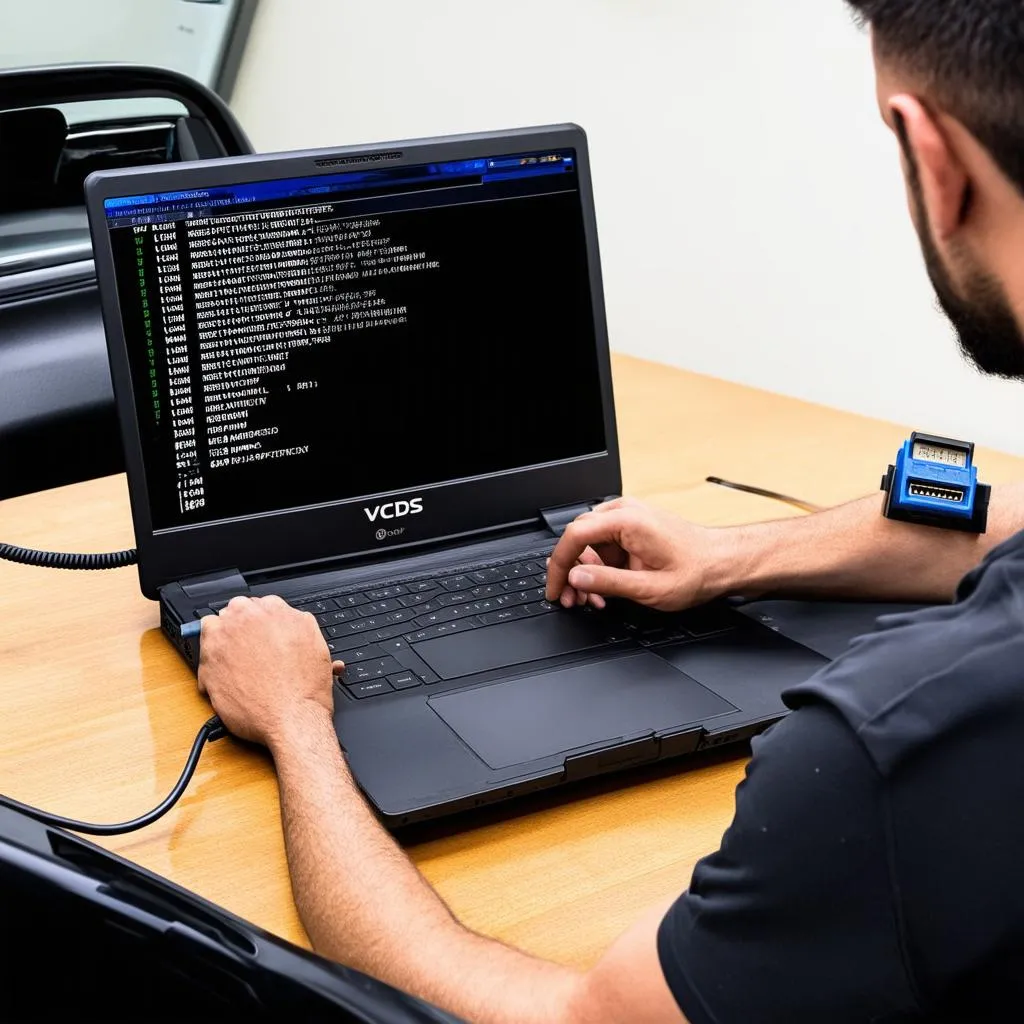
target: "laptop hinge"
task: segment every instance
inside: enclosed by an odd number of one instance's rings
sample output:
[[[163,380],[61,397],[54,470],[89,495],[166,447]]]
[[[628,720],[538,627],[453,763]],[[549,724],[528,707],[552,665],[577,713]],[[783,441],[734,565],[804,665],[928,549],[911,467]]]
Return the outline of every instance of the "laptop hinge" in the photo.
[[[221,597],[243,595],[249,593],[249,584],[236,568],[187,578],[179,582],[181,587],[186,596],[193,599],[211,601]]]
[[[544,509],[540,510],[540,516],[548,528],[555,536],[560,537],[570,523],[581,515],[592,510],[593,504],[589,502]]]
[[[565,758],[564,766],[565,770],[564,780],[568,782],[589,777],[606,772],[655,761],[660,757],[660,743],[652,733],[646,733],[609,746]]]

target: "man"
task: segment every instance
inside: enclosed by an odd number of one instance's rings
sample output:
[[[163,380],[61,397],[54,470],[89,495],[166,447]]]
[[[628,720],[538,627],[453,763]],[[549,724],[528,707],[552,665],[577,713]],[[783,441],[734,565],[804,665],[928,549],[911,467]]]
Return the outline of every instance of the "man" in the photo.
[[[468,931],[458,923],[361,801],[331,727],[332,667],[314,621],[274,599],[236,601],[205,626],[200,683],[234,734],[269,746],[279,774],[283,818],[296,902],[315,948],[476,1022],[750,1023],[1024,1020],[1024,887],[1018,884],[1024,832],[1024,533],[1024,487],[1007,487],[994,493],[989,534],[984,539],[882,520],[877,497],[802,520],[730,530],[701,529],[627,501],[614,502],[572,524],[551,557],[547,595],[567,606],[621,595],[661,609],[677,609],[726,593],[806,593],[949,601],[962,574],[956,603],[882,621],[880,630],[786,698],[793,713],[759,741],[721,849],[698,865],[688,891],[671,907],[653,908],[585,974],[539,960]],[[1024,377],[1024,7],[1019,0],[849,0],[872,29],[882,117],[900,141],[910,206],[932,280],[969,356],[987,373]]]

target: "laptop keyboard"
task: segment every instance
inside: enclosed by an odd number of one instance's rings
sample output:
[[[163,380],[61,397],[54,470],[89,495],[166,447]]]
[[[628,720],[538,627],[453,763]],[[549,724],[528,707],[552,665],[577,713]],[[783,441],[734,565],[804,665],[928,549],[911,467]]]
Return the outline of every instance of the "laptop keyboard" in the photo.
[[[547,552],[537,552],[514,560],[373,587],[357,592],[342,590],[289,600],[295,608],[315,615],[333,658],[347,664],[340,681],[353,698],[360,699],[440,682],[439,678],[415,652],[415,645],[438,637],[552,613],[559,609],[544,599]],[[600,613],[608,646],[632,639],[647,647],[668,640],[692,641],[732,628],[735,622],[727,611],[707,608],[670,616],[625,604],[619,613]],[[224,602],[211,606],[217,612]]]

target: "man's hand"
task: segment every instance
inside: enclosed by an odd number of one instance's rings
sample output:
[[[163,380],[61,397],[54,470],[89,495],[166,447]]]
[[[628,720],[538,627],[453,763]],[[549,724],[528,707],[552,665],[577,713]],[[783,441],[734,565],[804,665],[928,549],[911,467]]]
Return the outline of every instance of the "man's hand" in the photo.
[[[274,596],[256,599],[234,598],[219,615],[203,618],[199,675],[200,691],[208,695],[218,715],[232,734],[243,739],[267,745],[310,706],[326,711],[329,717],[333,711],[333,673],[344,668],[341,662],[333,663],[314,616],[294,610],[280,598]]]
[[[695,525],[626,497],[598,506],[569,525],[553,552],[548,566],[547,599],[567,607],[588,603],[603,608],[605,597],[621,597],[664,611],[673,611],[699,604],[721,595],[714,583],[718,532]]]

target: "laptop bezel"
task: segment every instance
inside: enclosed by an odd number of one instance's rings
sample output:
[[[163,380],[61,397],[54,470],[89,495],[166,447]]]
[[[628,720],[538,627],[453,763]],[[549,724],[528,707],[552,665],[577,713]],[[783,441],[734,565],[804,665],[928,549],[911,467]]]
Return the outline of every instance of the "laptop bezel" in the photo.
[[[189,577],[221,571],[261,572],[286,567],[313,566],[335,559],[376,554],[383,559],[414,546],[535,521],[540,511],[621,492],[621,474],[602,279],[588,147],[585,132],[576,125],[562,125],[290,153],[282,153],[98,172],[87,178],[85,189],[111,372],[122,435],[143,594],[155,600],[161,586]],[[580,458],[460,480],[339,500],[333,503],[156,531],[152,522],[142,444],[104,201],[126,195],[229,186],[272,179],[338,173],[318,162],[343,160],[346,171],[370,167],[386,151],[390,167],[572,147],[576,152],[578,182],[583,217],[606,444],[605,451]],[[363,506],[413,497],[422,498],[423,513],[403,518],[398,536],[384,536],[381,522],[369,522]],[[550,395],[552,430],[557,430],[557,395]],[[544,396],[543,366],[538,367],[538,387]]]

